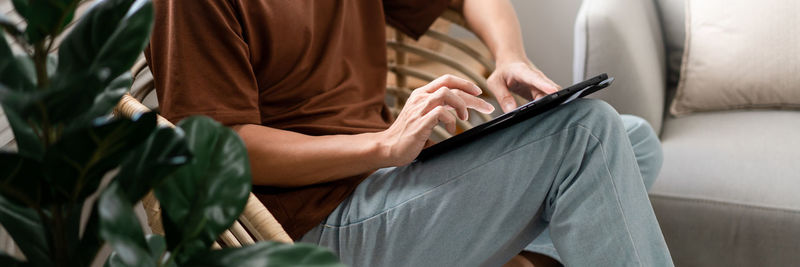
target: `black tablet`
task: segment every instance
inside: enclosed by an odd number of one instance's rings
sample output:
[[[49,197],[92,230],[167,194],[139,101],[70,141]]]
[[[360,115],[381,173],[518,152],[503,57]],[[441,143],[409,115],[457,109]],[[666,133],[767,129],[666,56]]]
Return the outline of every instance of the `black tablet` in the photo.
[[[613,82],[614,78],[604,73],[559,91],[540,98],[521,106],[514,110],[475,127],[422,150],[416,160],[424,160],[433,156],[441,154],[466,143],[479,138],[487,134],[510,126],[545,112],[554,108],[590,94],[609,86]]]

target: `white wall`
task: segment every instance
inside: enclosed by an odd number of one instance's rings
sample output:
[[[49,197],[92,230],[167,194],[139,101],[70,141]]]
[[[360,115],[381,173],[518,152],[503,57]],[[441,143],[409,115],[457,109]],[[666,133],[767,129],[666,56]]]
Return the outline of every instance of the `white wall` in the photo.
[[[549,77],[557,83],[563,86],[572,85],[572,61],[574,21],[582,0],[511,0],[514,6],[520,21],[527,53],[530,59]]]

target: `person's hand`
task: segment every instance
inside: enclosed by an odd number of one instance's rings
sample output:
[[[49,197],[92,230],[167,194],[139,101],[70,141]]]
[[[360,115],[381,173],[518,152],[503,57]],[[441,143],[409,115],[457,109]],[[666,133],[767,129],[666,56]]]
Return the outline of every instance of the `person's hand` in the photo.
[[[449,110],[454,110],[459,118],[463,120],[468,119],[468,109],[473,109],[486,114],[490,113],[495,109],[492,105],[478,97],[482,92],[480,88],[474,84],[463,79],[450,75],[445,75],[413,91],[394,123],[385,131],[377,133],[378,141],[386,166],[401,166],[412,162],[420,152],[431,134],[434,127],[441,121],[450,133],[454,133],[456,129],[456,118]]]
[[[499,104],[504,112],[508,112],[518,107],[511,93],[512,92],[516,93],[530,100],[539,98],[555,92],[561,89],[558,85],[551,80],[530,62],[526,60],[524,61],[515,61],[507,63],[498,63],[495,71],[491,74],[487,80],[488,89],[495,95]]]

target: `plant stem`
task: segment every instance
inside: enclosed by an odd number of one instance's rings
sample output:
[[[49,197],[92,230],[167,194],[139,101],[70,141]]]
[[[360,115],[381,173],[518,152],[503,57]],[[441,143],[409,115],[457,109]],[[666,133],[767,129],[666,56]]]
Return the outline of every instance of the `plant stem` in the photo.
[[[37,81],[37,88],[40,90],[46,90],[50,86],[50,82],[47,67],[47,61],[50,47],[52,40],[46,48],[45,44],[46,40],[43,40],[34,44],[34,51],[33,58]],[[46,106],[44,107],[43,103],[39,102],[37,106],[42,116],[41,129],[40,137],[46,148],[57,138],[51,128],[47,114]]]
[[[47,62],[48,52],[45,46],[45,41],[39,41],[34,46],[34,52],[33,56],[34,64],[36,71],[37,84],[37,88],[42,89],[46,89],[49,85],[49,79],[47,71]]]
[[[67,254],[68,244],[66,244],[66,240],[64,234],[65,229],[64,224],[64,220],[62,210],[63,207],[60,205],[51,205],[52,223],[52,250],[53,263],[57,266],[66,266],[70,263]]]

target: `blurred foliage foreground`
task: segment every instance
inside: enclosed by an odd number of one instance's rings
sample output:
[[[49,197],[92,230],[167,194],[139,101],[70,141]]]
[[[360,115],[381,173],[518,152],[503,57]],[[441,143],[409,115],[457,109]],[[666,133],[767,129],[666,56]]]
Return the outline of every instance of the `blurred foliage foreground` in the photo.
[[[133,82],[129,70],[147,43],[152,27],[153,16],[152,3],[140,0],[100,0],[66,33],[62,34],[72,20],[80,0],[11,0],[17,12],[28,24],[23,30],[4,17],[0,17],[6,38],[0,41],[0,100],[18,144],[18,152],[0,152],[0,221],[26,258],[18,259],[0,252],[0,266],[88,266],[96,261],[112,266],[340,266],[333,254],[316,246],[261,242],[242,248],[209,249],[218,236],[243,212],[251,187],[250,167],[243,143],[234,132],[205,117],[191,117],[180,122],[176,129],[157,127],[156,113],[147,113],[131,119],[111,117],[110,112]],[[145,235],[132,207],[152,189],[161,204],[165,236]],[[97,259],[99,248],[107,243],[114,251],[108,259]],[[15,56],[8,43],[9,38],[26,52]]]

